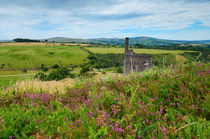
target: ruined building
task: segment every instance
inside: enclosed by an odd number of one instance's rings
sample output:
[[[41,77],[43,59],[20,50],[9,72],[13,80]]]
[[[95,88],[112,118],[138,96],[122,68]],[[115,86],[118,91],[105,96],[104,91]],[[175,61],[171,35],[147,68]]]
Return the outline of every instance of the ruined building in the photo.
[[[131,49],[129,49],[129,38],[126,38],[125,41],[125,46],[124,63],[124,74],[126,74],[130,72],[140,72],[144,70],[152,67],[152,56],[147,54],[135,54],[135,52]]]

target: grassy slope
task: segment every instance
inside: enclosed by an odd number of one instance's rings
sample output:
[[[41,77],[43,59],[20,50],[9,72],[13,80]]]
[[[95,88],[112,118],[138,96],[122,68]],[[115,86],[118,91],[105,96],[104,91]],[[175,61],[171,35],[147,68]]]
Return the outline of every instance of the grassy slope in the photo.
[[[120,137],[141,138],[150,138],[154,137],[159,138],[209,138],[208,130],[209,120],[209,96],[208,92],[209,84],[209,73],[208,69],[209,65],[195,64],[190,65],[183,65],[179,67],[172,67],[166,70],[157,70],[145,72],[140,75],[132,75],[128,77],[111,79],[107,80],[102,80],[98,82],[94,81],[89,81],[85,83],[79,83],[73,88],[68,90],[66,94],[59,95],[58,93],[49,95],[47,92],[12,92],[1,95],[0,100],[0,129],[0,138],[8,138],[9,136],[22,137],[26,137],[31,136],[39,138],[53,137],[94,138],[116,138]]]
[[[78,65],[82,63],[84,59],[88,56],[88,53],[80,49],[79,46],[9,46],[11,47],[4,46],[6,47],[1,46],[0,49],[0,66],[5,63],[3,70],[12,69],[19,69],[28,68],[26,69],[40,68],[40,64],[44,64],[49,67],[50,67],[54,64],[62,64],[63,66]]]
[[[135,52],[139,54],[165,54],[169,53],[174,54],[180,54],[186,52],[192,52],[192,51],[176,50],[166,50],[150,49],[134,49]],[[86,49],[92,52],[93,53],[102,54],[113,53],[120,54],[124,53],[124,48],[95,48],[87,47]]]

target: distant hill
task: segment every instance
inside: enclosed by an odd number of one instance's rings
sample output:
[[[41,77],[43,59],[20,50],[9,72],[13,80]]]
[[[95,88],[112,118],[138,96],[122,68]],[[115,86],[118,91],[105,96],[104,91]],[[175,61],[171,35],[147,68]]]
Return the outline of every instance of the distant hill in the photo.
[[[192,44],[194,45],[199,44],[206,45],[206,44],[210,45],[210,40],[200,40],[196,41],[180,40],[173,40],[161,39],[149,37],[145,37],[144,36],[140,37],[136,37],[130,38],[130,43],[128,44],[132,45],[139,44],[143,44],[147,46],[160,46],[177,45],[182,45],[180,44],[188,45]],[[56,37],[52,37],[54,38],[40,39],[40,41],[43,41],[48,40],[48,42],[57,42],[68,43],[66,42],[73,43],[86,43],[101,44],[105,44],[120,45],[124,45],[125,41],[124,43],[125,39],[123,38],[98,38],[86,39],[74,38]],[[0,41],[1,42],[8,42],[9,40]]]
[[[155,45],[157,46],[164,45],[162,46],[167,45],[184,44],[210,44],[210,40],[192,41],[174,40],[160,39],[149,37],[132,37],[134,38],[130,38],[130,45],[141,44],[143,44],[149,46],[153,46]],[[50,42],[67,42],[84,43],[92,43],[99,44],[97,43],[105,44],[120,45],[124,45],[124,38],[102,38],[84,39],[76,39],[68,38],[58,37],[54,37],[56,38],[52,38],[46,39]]]
[[[150,37],[132,37],[134,38],[130,38],[130,45],[141,44],[147,45],[148,46],[152,46],[156,45],[158,46],[162,45],[166,45],[183,44],[210,44],[210,40],[193,41],[189,41],[175,40],[159,39]],[[89,39],[89,41],[101,43],[114,44],[123,45],[124,43],[124,39],[114,38],[109,39],[105,38],[100,38],[98,39]]]
[[[65,42],[63,43],[67,42],[78,43],[87,43],[88,41],[89,40],[81,39],[72,38],[58,37],[54,37],[52,38],[45,39],[43,40],[48,40],[48,42]]]

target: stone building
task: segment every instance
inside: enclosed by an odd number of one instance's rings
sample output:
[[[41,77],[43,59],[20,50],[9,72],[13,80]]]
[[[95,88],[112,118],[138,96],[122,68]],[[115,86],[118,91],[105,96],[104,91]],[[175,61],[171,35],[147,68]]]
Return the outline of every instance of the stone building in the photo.
[[[125,46],[124,63],[124,74],[127,74],[131,72],[141,72],[146,69],[148,69],[152,67],[152,56],[147,54],[135,54],[135,52],[131,49],[129,49],[129,38],[126,38],[125,41]]]

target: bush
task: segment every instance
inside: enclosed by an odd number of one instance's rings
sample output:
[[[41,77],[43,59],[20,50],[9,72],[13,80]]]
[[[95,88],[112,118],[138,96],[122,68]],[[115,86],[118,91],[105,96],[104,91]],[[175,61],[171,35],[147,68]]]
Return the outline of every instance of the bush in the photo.
[[[82,74],[86,73],[91,70],[91,65],[89,64],[84,64],[86,65],[82,65],[82,69],[80,70],[80,74]]]
[[[6,64],[2,64],[1,67],[3,69],[5,65]]]
[[[123,68],[122,67],[118,67],[117,69],[117,73],[123,73]]]
[[[41,72],[37,73],[34,77],[34,79],[38,79],[42,81],[46,81],[47,79],[47,75]]]
[[[42,63],[40,68],[43,69],[45,67],[44,63],[43,65]]]
[[[52,71],[48,76],[48,80],[61,80],[68,77],[71,77],[69,76],[73,74],[70,74],[70,70],[66,68],[60,68],[55,71]]]
[[[49,80],[47,81],[54,80],[61,80],[68,77],[74,78],[75,76],[75,74],[70,73],[70,70],[66,68],[60,68],[55,71],[50,72],[50,74],[48,76],[45,74],[41,72],[37,73],[34,77],[34,79],[38,79],[42,81],[44,81]]]
[[[48,71],[48,69],[49,68],[45,67],[41,70],[46,71]]]
[[[41,63],[41,68],[40,66],[41,70],[46,71],[48,71],[48,68],[44,66],[46,65],[42,64]]]
[[[55,64],[51,67],[54,69],[60,68],[59,67],[59,65],[57,64]]]

